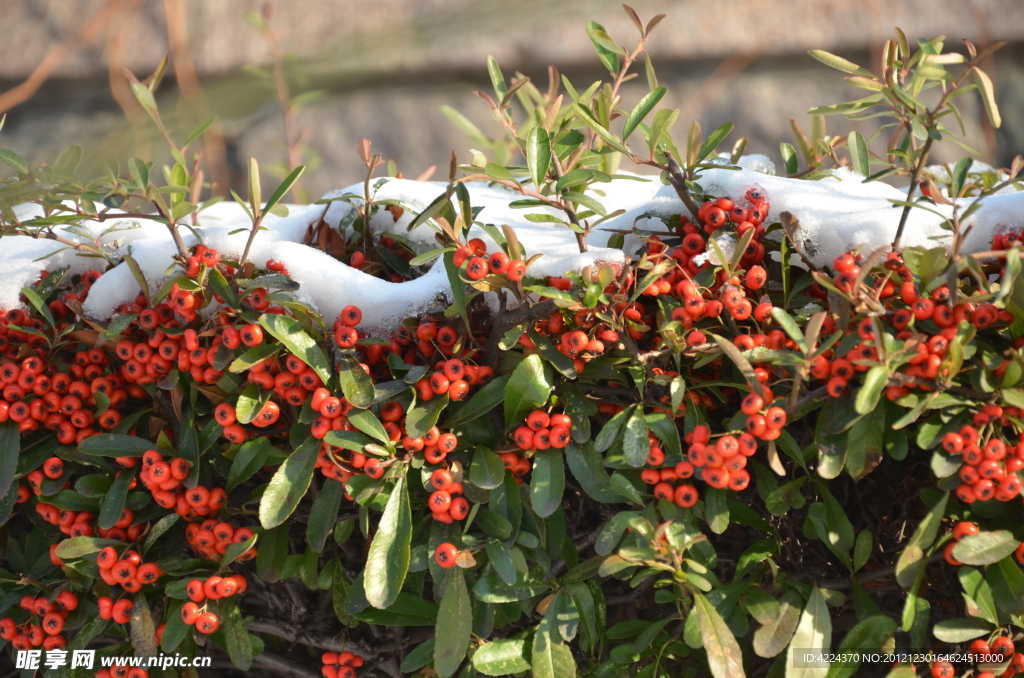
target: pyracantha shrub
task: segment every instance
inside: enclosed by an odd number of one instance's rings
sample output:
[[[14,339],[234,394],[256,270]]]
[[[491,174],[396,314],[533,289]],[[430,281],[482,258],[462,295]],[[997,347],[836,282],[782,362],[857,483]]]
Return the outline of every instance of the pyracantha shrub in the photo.
[[[875,94],[823,113],[883,108],[896,129],[886,157],[870,155],[862,135],[800,138],[806,169],[784,144],[786,172],[813,181],[846,164],[872,180],[899,173],[912,181],[893,248],[851,250],[815,267],[793,213],[770,219],[773,195],[757,184],[724,196],[700,185],[702,171],[741,160],[743,141],[721,159],[713,154],[732,126],[720,127],[705,140],[695,124],[681,154],[668,131],[678,111],[653,111],[665,92],[649,69],[651,92],[628,111],[617,93],[658,20],[642,25],[639,47],[626,53],[595,23],[587,29],[614,82],[580,92],[554,78],[546,94],[521,77],[507,83],[492,60],[496,99],[484,94],[506,135],[492,144],[494,156],[526,160],[453,165],[445,191],[413,221],[435,226],[437,247],[421,253],[399,236],[374,234],[370,217],[386,208],[398,221],[406,208],[353,195],[327,197],[353,206],[341,224],[311,223],[309,242],[368,275],[395,282],[414,279],[439,258],[453,294],[394,328],[368,326],[362,319],[373,298],[326,318],[307,302],[282,261],[248,257],[262,225],[303,171],[297,168],[265,203],[253,161],[249,201],[237,200],[253,224],[243,251],[220,251],[181,231],[201,205],[203,185],[177,146],[167,182],[153,182],[153,164],[132,160],[128,172],[82,184],[70,156],[35,171],[8,150],[0,155],[18,174],[0,185],[0,222],[5,236],[51,238],[103,259],[102,243],[62,239],[54,225],[129,216],[165,224],[177,253],[165,283],[153,287],[131,255],[123,258],[136,280],[112,318],[88,318],[82,305],[113,260],[83,273],[45,269],[0,320],[0,522],[4,541],[0,586],[0,637],[12,650],[98,648],[100,656],[224,653],[241,671],[293,661],[333,678],[367,675],[698,676],[852,675],[869,667],[849,659],[812,669],[798,668],[799,652],[876,653],[893,677],[1024,674],[1021,471],[1024,467],[1024,292],[1019,235],[1002,229],[983,253],[962,253],[967,218],[993,192],[1018,190],[1017,169],[973,171],[969,158],[942,172],[925,166],[933,141],[949,133],[942,122],[973,74],[990,114],[998,116],[979,53],[943,54],[941,38],[910,49],[901,31],[886,46],[882,77],[826,53],[814,54]],[[637,227],[613,238],[622,262],[594,262],[552,277],[530,273],[541,252],[526,252],[514,229],[478,222],[466,182],[484,179],[512,190],[532,220],[571,233],[583,254],[588,236],[610,216],[592,193],[611,180],[621,156],[659,169],[680,200],[657,233]],[[977,197],[951,211],[949,248],[898,247],[909,210]],[[99,678],[154,675],[159,671],[120,666],[93,670]],[[636,157],[625,144],[640,131],[650,156]],[[369,185],[382,159],[361,148]],[[25,220],[12,207],[28,200],[44,215]],[[926,87],[943,93],[930,110],[917,97]],[[158,77],[135,88],[146,107]],[[512,117],[514,97],[529,114],[527,124]]]

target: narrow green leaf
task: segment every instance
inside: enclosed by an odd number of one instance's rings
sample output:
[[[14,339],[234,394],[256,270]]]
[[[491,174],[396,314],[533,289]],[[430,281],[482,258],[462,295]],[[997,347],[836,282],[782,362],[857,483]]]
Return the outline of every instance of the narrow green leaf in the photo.
[[[796,652],[828,653],[831,647],[832,625],[826,602],[816,583],[812,589],[809,599],[799,619],[796,630],[789,644],[786,659],[787,669],[786,674],[787,678],[817,678],[823,673],[820,668],[796,668],[798,658]]]
[[[338,375],[341,388],[346,399],[356,407],[361,408],[369,408],[373,403],[375,391],[372,378],[366,372],[352,355],[347,353],[342,353],[339,360]]]
[[[364,587],[367,601],[375,608],[382,609],[390,607],[395,601],[406,578],[411,557],[412,522],[406,478],[398,479],[392,490],[369,550],[364,571]]]
[[[342,483],[333,479],[327,479],[313,503],[308,520],[306,534],[306,540],[312,550],[318,553],[322,552],[327,539],[331,533],[337,520],[341,501],[344,493],[344,487]]]
[[[287,521],[308,489],[314,472],[320,446],[320,440],[310,437],[295,449],[278,468],[260,500],[259,516],[262,526],[268,530],[276,527]]]
[[[535,186],[539,189],[544,184],[549,167],[551,154],[550,141],[547,131],[543,127],[535,126],[528,132],[526,143],[526,156],[531,178]]]
[[[732,632],[720,614],[701,592],[693,592],[694,602],[693,612],[696,616],[700,632],[700,637],[707,655],[708,664],[714,678],[744,678],[745,674],[742,657],[742,652]]]
[[[721,125],[712,132],[699,148],[698,155],[698,162],[701,162],[710,156],[725,137],[730,133],[734,126],[732,122],[726,122]]]
[[[613,135],[597,120],[586,106],[576,103],[575,108],[576,112],[580,119],[589,127],[608,145],[616,150],[625,154],[630,155],[629,149]]]
[[[863,384],[857,394],[855,402],[855,411],[860,414],[867,414],[871,412],[877,407],[883,391],[887,385],[890,372],[888,367],[883,365],[870,368],[865,375]]]
[[[851,168],[865,177],[870,176],[870,167],[868,150],[865,138],[860,132],[852,131],[848,136],[847,143],[851,161]]]
[[[465,658],[471,636],[473,625],[472,605],[461,568],[456,567],[449,570],[448,579],[437,616],[435,631],[434,668],[440,678],[448,678],[454,675]]]
[[[505,403],[504,408],[506,429],[510,429],[514,424],[522,420],[531,410],[544,404],[554,388],[551,377],[538,354],[532,354],[523,360],[515,369],[505,388]]]
[[[306,166],[299,166],[292,171],[280,184],[265,204],[265,210],[269,211],[288,193],[304,172]]]
[[[953,549],[953,557],[963,563],[969,565],[989,565],[1000,561],[1012,554],[1020,543],[1010,531],[1006,530],[983,531],[979,534],[967,536],[960,540]]]
[[[898,559],[896,566],[896,575],[898,583],[905,588],[909,588],[913,583],[919,571],[926,563],[925,552],[934,542],[945,513],[946,506],[949,498],[947,491],[935,506],[918,525],[910,540]]]
[[[656,86],[651,91],[638,101],[627,117],[625,121],[622,133],[623,141],[626,141],[631,134],[637,127],[647,116],[664,96],[667,92],[667,88],[663,86]]]
[[[535,513],[542,518],[546,518],[552,515],[561,504],[562,496],[565,488],[564,465],[561,449],[550,448],[545,450],[537,450],[534,457],[533,468],[530,481],[531,501]]]
[[[296,356],[316,372],[325,385],[331,381],[331,366],[322,350],[296,319],[281,314],[262,314],[259,320],[261,326],[282,343]],[[357,406],[367,407],[369,403],[362,405],[352,401]]]

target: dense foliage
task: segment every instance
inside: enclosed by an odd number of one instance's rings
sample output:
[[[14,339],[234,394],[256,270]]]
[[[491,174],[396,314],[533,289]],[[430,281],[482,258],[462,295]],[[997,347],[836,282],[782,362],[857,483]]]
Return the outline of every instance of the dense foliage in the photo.
[[[355,209],[310,241],[370,275],[405,281],[442,257],[454,298],[387,333],[365,331],[356,305],[329,319],[299,302],[286,266],[190,242],[189,216],[204,206],[202,173],[185,156],[203,128],[175,146],[152,97],[163,71],[133,88],[175,156],[160,186],[153,163],[134,160],[87,184],[74,174],[82,152],[70,148],[52,165],[34,169],[8,150],[0,158],[18,173],[0,185],[3,233],[59,240],[98,260],[94,272],[45,271],[0,322],[0,525],[0,643],[14,649],[98,648],[101,655],[205,654],[218,647],[243,672],[276,651],[331,678],[357,675],[711,676],[854,676],[857,661],[799,669],[801,652],[968,649],[977,663],[892,662],[890,676],[952,676],[981,664],[979,676],[1024,674],[1024,655],[1014,653],[1024,625],[1021,471],[1024,467],[1024,297],[1019,233],[999,233],[989,253],[961,254],[963,212],[953,211],[950,247],[849,252],[819,270],[802,253],[794,215],[768,220],[772,196],[753,186],[744,195],[708,196],[698,182],[731,125],[704,138],[695,124],[681,154],[669,134],[678,111],[653,111],[665,92],[646,60],[651,92],[627,112],[618,93],[659,18],[644,27],[637,48],[624,51],[595,23],[587,29],[613,80],[579,92],[555,74],[546,93],[520,75],[509,84],[491,59],[496,98],[484,95],[504,133],[472,167],[453,164],[447,190],[414,221],[436,227],[438,248],[419,254],[397,236],[372,233],[371,215],[403,206],[373,200],[369,187],[382,160],[363,145],[367,194],[337,196]],[[828,137],[821,117],[795,147],[782,145],[787,173],[813,180],[842,164],[878,179],[895,174],[911,177],[908,210],[1015,186],[1016,170],[974,172],[969,158],[941,173],[926,170],[928,154],[971,75],[997,124],[994,98],[976,52],[943,54],[941,38],[911,48],[898,31],[880,77],[830,54],[814,54],[875,94],[819,113],[860,114],[877,105],[893,119],[888,153],[870,155],[864,136]],[[556,207],[566,216],[534,215],[576,232],[579,248],[609,213],[586,192],[611,179],[622,156],[659,168],[686,205],[661,234],[633,231],[644,243],[623,265],[594,265],[558,278],[535,278],[513,229],[479,224],[465,182],[484,179],[522,192],[522,208]],[[81,304],[111,260],[98,243],[69,239],[57,228],[127,214],[167,224],[177,248],[175,268],[155,290],[128,256],[140,289],[111,319],[84,318]],[[250,244],[303,170],[297,168],[265,203],[253,161],[248,200],[235,196],[252,219]],[[27,201],[43,206],[43,217],[19,220],[12,207]],[[625,144],[641,132],[651,153],[640,159]],[[97,676],[156,676],[157,670],[118,668]],[[499,291],[502,311],[493,314],[481,295]],[[931,109],[918,96],[937,86],[943,94]],[[725,232],[739,244],[727,253],[715,238]],[[499,247],[469,233],[475,224]],[[88,675],[65,667],[53,675]],[[944,66],[965,64],[956,78]]]

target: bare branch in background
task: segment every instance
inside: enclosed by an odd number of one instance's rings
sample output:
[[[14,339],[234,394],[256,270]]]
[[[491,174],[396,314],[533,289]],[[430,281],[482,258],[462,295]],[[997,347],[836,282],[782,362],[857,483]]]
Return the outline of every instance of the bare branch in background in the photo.
[[[78,46],[91,43],[99,31],[122,6],[123,0],[109,0],[98,13],[74,35],[57,46],[49,53],[24,82],[0,95],[0,113],[7,111],[31,98],[63,60]]]
[[[196,123],[204,121],[212,115],[209,103],[200,83],[192,57],[189,41],[186,7],[182,0],[164,0],[164,8],[170,52],[177,84],[184,101],[191,106],[195,114]],[[203,135],[203,139],[208,162],[208,168],[212,182],[211,188],[214,195],[227,196],[231,179],[226,157],[226,147],[220,124],[215,121]]]

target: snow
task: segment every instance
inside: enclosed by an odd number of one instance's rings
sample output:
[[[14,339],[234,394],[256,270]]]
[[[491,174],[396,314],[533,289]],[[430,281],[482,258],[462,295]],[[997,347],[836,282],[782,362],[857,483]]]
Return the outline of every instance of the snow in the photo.
[[[707,169],[698,182],[708,193],[742,199],[749,187],[759,186],[771,203],[767,224],[778,220],[780,212],[789,211],[800,220],[797,246],[817,265],[829,264],[836,255],[857,247],[873,249],[892,243],[902,210],[889,201],[906,199],[905,191],[879,182],[863,183],[863,177],[843,167],[820,181],[799,180],[776,176],[774,166],[766,156],[750,155],[740,159],[741,169]],[[331,203],[289,207],[288,217],[268,216],[250,251],[250,259],[260,266],[272,258],[282,262],[301,287],[295,295],[318,310],[330,322],[348,303],[361,306],[365,328],[389,328],[452,294],[440,259],[416,281],[393,283],[364,274],[301,242],[309,227],[321,218],[335,228],[354,207],[335,198],[344,195],[359,205],[364,185],[359,184],[327,194]],[[524,196],[508,188],[480,183],[468,184],[472,206],[483,208],[476,219],[484,224],[511,225],[528,256],[542,254],[529,268],[529,276],[557,276],[599,263],[622,263],[642,240],[628,235],[623,250],[606,247],[610,237],[620,230],[664,231],[666,218],[686,211],[673,189],[655,178],[635,176],[593,186],[589,193],[610,211],[622,209],[624,213],[599,225],[588,237],[589,252],[580,253],[573,233],[566,225],[529,222],[524,215],[539,212],[562,216],[554,209],[514,209],[509,203]],[[154,291],[173,274],[172,259],[175,249],[166,227],[150,220],[123,220],[85,223],[80,230],[85,236],[56,228],[57,234],[75,241],[94,238],[113,261],[129,253],[137,261]],[[69,266],[75,274],[103,266],[102,260],[82,257],[55,241],[8,235],[0,241],[0,310],[19,306],[20,289],[37,281],[40,269]],[[406,211],[397,221],[383,208],[370,220],[374,232],[402,235],[419,253],[438,247],[430,222],[408,231],[411,220],[445,190],[445,183],[387,179],[375,189],[373,200],[397,199]],[[974,224],[965,243],[964,252],[987,250],[994,233],[1024,226],[1024,192],[1004,192],[987,198],[969,222]],[[204,242],[229,258],[239,256],[244,248],[250,223],[242,208],[232,202],[220,202],[202,211],[194,225]],[[122,262],[105,273],[92,288],[85,304],[86,314],[100,322],[110,318],[119,304],[136,296],[139,285]],[[949,233],[940,228],[943,218],[924,209],[913,209],[902,239],[904,246],[932,247],[948,243]],[[474,225],[469,236],[482,238],[492,252],[499,248],[483,228]],[[19,206],[19,219],[39,215],[35,206]],[[188,229],[181,230],[189,247],[197,241]],[[935,210],[948,217],[953,207],[933,206]],[[961,212],[970,200],[960,203]]]

